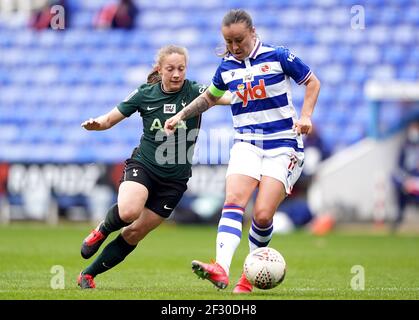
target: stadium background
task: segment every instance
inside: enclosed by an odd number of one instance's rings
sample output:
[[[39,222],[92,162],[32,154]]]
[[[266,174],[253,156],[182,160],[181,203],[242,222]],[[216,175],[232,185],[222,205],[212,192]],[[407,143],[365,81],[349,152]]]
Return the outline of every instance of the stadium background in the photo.
[[[323,84],[313,117],[313,121],[329,154],[333,155],[369,137],[389,137],[380,133],[394,133],[419,112],[416,104],[394,100],[387,103],[378,118],[374,118],[372,103],[364,90],[367,81],[379,80],[381,85],[394,81],[417,82],[419,71],[418,29],[419,21],[419,7],[417,1],[336,1],[330,0],[308,1],[249,1],[245,3],[233,0],[223,1],[213,0],[200,3],[191,0],[173,1],[135,1],[140,11],[133,30],[98,30],[93,27],[94,18],[108,0],[87,1],[67,0],[65,30],[34,30],[28,27],[28,12],[24,10],[8,12],[6,3],[38,5],[41,1],[3,1],[0,25],[0,90],[0,189],[5,219],[44,218],[46,208],[57,207],[60,215],[71,219],[100,218],[100,213],[113,199],[123,160],[129,156],[133,147],[137,145],[142,128],[139,118],[133,116],[110,130],[102,132],[86,132],[79,127],[83,120],[106,113],[142,82],[151,68],[156,51],[169,42],[186,46],[190,53],[188,77],[205,84],[209,83],[219,60],[214,51],[223,44],[220,32],[220,20],[227,9],[244,6],[252,15],[261,41],[288,47],[312,68]],[[204,194],[221,202],[224,170],[207,164],[227,164],[228,148],[222,148],[209,140],[233,135],[229,107],[217,107],[206,113],[196,155],[197,168],[188,193],[193,197]],[[362,219],[372,221],[371,212],[382,198],[391,198],[391,187],[386,174],[396,162],[390,158],[389,163],[378,179],[369,172],[374,181],[361,197],[370,197],[370,202],[360,209],[346,196],[328,194],[329,204],[311,204],[317,214],[338,203],[358,210]],[[304,89],[294,86],[293,104],[300,108],[303,98]],[[348,169],[349,175],[342,174],[350,186],[354,183],[352,172]],[[384,196],[376,193],[376,185],[384,184]],[[393,212],[390,208],[383,215],[384,219],[391,218]],[[395,154],[396,147],[384,146],[386,151]],[[347,151],[345,158],[351,159],[356,151]],[[358,167],[366,167],[357,163],[355,156],[353,163]]]
[[[140,11],[133,30],[98,30],[93,27],[94,16],[110,0],[68,0],[66,15],[68,24],[64,30],[34,30],[28,27],[28,12],[24,10],[8,12],[5,4],[19,1],[2,1],[0,16],[0,216],[3,223],[13,223],[2,231],[4,235],[18,231],[24,233],[25,227],[12,227],[15,221],[37,220],[55,223],[69,221],[95,221],[101,218],[115,197],[123,162],[138,143],[142,129],[139,117],[134,115],[108,131],[88,132],[80,128],[81,121],[105,113],[122,100],[147,77],[157,49],[170,43],[187,46],[190,56],[188,77],[208,85],[219,61],[215,51],[223,42],[220,32],[221,20],[227,9],[241,7],[249,11],[262,41],[288,47],[314,70],[323,85],[312,120],[331,157],[319,166],[308,198],[315,214],[331,213],[344,222],[386,222],[392,219],[394,212],[393,192],[389,176],[396,163],[397,152],[406,124],[419,115],[417,87],[413,87],[407,99],[402,93],[390,98],[380,88],[392,83],[415,84],[419,77],[419,4],[416,0],[384,1],[330,0],[271,0],[265,1],[209,0],[205,1],[179,0],[136,1]],[[201,137],[198,141],[197,164],[183,204],[184,214],[201,210],[199,222],[212,222],[223,196],[225,166],[229,155],[215,143]],[[213,138],[232,135],[231,117],[229,107],[214,107],[203,116],[203,131]],[[302,103],[304,90],[293,84],[293,101],[298,110]],[[375,95],[365,89],[368,84],[377,89],[379,93]],[[208,236],[208,246],[212,248],[212,236]],[[418,208],[408,208],[416,216]],[[75,226],[75,233],[85,234]]]

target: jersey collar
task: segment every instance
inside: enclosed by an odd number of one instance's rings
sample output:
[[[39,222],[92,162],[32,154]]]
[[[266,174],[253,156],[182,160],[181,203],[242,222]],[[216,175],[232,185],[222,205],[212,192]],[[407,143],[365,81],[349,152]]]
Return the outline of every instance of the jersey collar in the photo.
[[[259,53],[260,50],[259,50],[261,47],[261,43],[259,39],[257,37],[256,39],[255,45],[254,47],[251,53],[250,52],[249,58],[255,59]]]

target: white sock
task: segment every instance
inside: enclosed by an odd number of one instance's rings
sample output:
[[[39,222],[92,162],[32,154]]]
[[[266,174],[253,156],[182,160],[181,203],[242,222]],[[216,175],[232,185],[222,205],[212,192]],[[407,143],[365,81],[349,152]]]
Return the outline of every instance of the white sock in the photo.
[[[269,246],[268,245],[272,237],[273,231],[273,221],[268,225],[267,226],[263,226],[257,225],[254,219],[252,219],[252,223],[251,227],[249,231],[249,246],[250,252],[251,252],[257,248]]]
[[[218,226],[218,232],[216,242],[216,262],[221,265],[228,275],[229,273],[230,265],[234,254],[241,240],[242,228],[244,209],[239,206],[233,204],[229,204],[223,206],[222,214]]]

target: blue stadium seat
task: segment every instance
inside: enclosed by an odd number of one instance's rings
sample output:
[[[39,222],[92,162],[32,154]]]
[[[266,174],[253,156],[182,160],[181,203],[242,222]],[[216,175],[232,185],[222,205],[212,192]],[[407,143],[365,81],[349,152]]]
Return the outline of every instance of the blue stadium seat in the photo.
[[[179,0],[178,2],[174,2],[171,0],[160,0],[158,1],[151,2],[145,1],[141,1],[137,2],[140,8],[142,8],[146,10],[153,10],[158,9],[167,10],[174,9],[179,7]],[[182,6],[185,7],[185,5]]]
[[[363,83],[367,78],[368,74],[367,67],[364,65],[354,65],[353,67],[349,69],[347,76],[347,79],[350,81],[358,82],[359,83]]]
[[[392,38],[393,42],[398,45],[409,45],[414,44],[417,39],[417,34],[418,32],[417,27],[410,25],[400,25],[393,28],[392,29],[393,36]]]
[[[106,39],[109,31],[101,30],[97,30],[90,28],[82,30],[78,30],[80,31],[81,38],[85,41],[83,41],[83,46],[95,50],[96,53],[100,50],[108,47]]]
[[[28,158],[28,150],[34,149],[32,144],[24,144],[8,143],[1,140],[0,143],[0,157],[2,161],[14,163],[12,162],[26,162]]]
[[[19,127],[15,124],[6,124],[4,125],[0,125],[0,137],[1,137],[3,142],[10,143],[16,142],[16,140],[18,140],[20,133]],[[0,118],[0,124],[1,124],[1,116]]]
[[[345,77],[345,69],[343,65],[339,64],[327,64],[321,68],[320,73],[321,78],[331,82],[334,83],[341,83],[344,81]]]
[[[15,31],[13,41],[14,46],[29,49],[37,47],[37,33],[34,31],[22,30]]]
[[[370,73],[370,77],[368,77],[372,80],[375,79],[381,81],[392,80],[396,78],[396,71],[393,66],[392,64],[382,64],[384,65],[379,65],[372,67]]]
[[[403,48],[402,46],[393,45],[391,49],[392,50],[384,50],[383,53],[383,61],[384,63],[388,63],[394,65],[402,65],[403,63],[406,59],[406,53]]]
[[[409,60],[408,61],[409,63],[419,65],[419,50],[416,49],[418,49],[417,46],[412,46],[410,50]]]
[[[320,125],[317,125],[317,127],[318,131],[322,138],[326,149],[329,150],[336,150],[337,146],[337,139],[341,133],[342,129],[339,125],[332,123],[328,122],[328,123],[325,122]]]
[[[382,24],[387,25],[391,25],[389,26],[395,25],[401,20],[402,12],[396,7],[390,6],[392,7],[384,7],[378,12],[379,16],[379,22]]]
[[[145,47],[149,47],[149,32],[140,28],[128,32],[124,32],[123,35],[124,47],[127,46],[135,48],[141,50],[145,48]]]
[[[363,50],[355,51],[354,54],[354,61],[360,64],[372,65],[373,64],[378,62],[376,61],[380,61],[381,54],[381,50],[375,46],[371,45],[366,45],[361,49]]]
[[[54,55],[51,53],[55,52],[56,47],[57,43],[61,43],[63,35],[63,33],[58,31],[52,30],[45,30],[45,31],[38,34],[34,33],[33,38],[34,41],[30,44],[34,47],[38,47],[43,48],[49,51],[48,57],[49,56]]]
[[[0,48],[6,49],[10,47],[14,46],[15,33],[3,29],[2,32],[0,39]]]
[[[364,125],[365,126],[369,123],[371,115],[368,103],[364,101],[361,101],[363,102],[358,104],[356,109],[352,111],[351,115],[351,121],[354,123],[359,123]]]
[[[93,27],[94,15],[94,13],[87,11],[80,11],[76,13],[78,14],[74,14],[71,19],[71,28],[79,29],[89,29]]]
[[[398,69],[398,74],[397,78],[401,80],[410,81],[417,81],[419,78],[419,71],[418,64],[405,64],[405,65]]]
[[[342,45],[334,46],[333,53],[330,58],[334,62],[342,65],[346,68],[348,67],[347,66],[352,64],[353,58],[352,46],[344,44]]]
[[[365,128],[362,125],[358,124],[349,124],[340,132],[342,132],[341,139],[343,145],[350,145],[360,140],[366,136]]]
[[[84,34],[84,30],[71,29],[71,30],[72,31],[68,30],[62,34],[62,42],[63,48],[59,48],[61,49],[74,50],[78,49],[83,46],[87,39],[85,39]]]
[[[9,72],[8,73],[4,67],[3,69],[0,65],[0,84],[3,88],[5,85],[9,85],[11,81],[11,78]]]
[[[404,11],[403,16],[403,22],[416,27],[416,29],[419,25],[419,6],[417,3],[416,6],[411,8],[406,8],[408,9]]]
[[[386,45],[388,41],[389,34],[391,31],[389,26],[382,25],[378,25],[376,26],[372,26],[369,31],[368,36],[370,42],[374,44],[381,45]]]

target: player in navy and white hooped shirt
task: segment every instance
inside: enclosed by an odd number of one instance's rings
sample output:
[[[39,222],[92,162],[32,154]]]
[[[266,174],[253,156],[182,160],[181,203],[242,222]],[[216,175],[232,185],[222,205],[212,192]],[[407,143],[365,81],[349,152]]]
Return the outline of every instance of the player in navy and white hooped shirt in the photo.
[[[228,90],[232,93],[231,109],[235,131],[235,143],[232,147],[226,177],[226,199],[218,227],[216,254],[216,262],[207,264],[196,260],[192,262],[193,271],[202,278],[207,279],[219,288],[224,289],[229,283],[229,270],[232,258],[241,238],[244,211],[254,191],[259,188],[252,214],[253,218],[249,234],[249,243],[250,251],[268,245],[272,237],[274,213],[279,205],[291,191],[294,184],[301,174],[304,161],[304,152],[301,134],[309,134],[312,128],[311,117],[320,89],[320,83],[309,67],[284,47],[275,47],[263,44],[257,37],[250,15],[242,9],[228,11],[224,18],[222,25],[222,33],[226,43],[226,53],[213,78],[212,83],[206,91],[175,116],[166,121],[165,129],[168,134],[173,133],[178,122],[206,111]],[[306,88],[300,119],[292,103],[290,77],[298,84],[304,84]],[[238,293],[247,293],[253,290],[243,273],[233,292]]]

